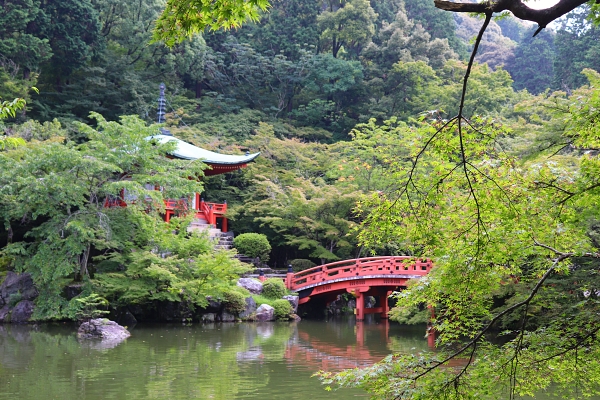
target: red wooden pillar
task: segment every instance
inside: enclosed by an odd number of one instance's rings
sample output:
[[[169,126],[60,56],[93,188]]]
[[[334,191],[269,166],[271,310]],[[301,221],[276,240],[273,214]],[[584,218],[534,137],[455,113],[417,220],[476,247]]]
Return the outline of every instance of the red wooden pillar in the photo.
[[[356,312],[355,310],[356,317],[356,321],[363,321],[364,319],[364,307],[365,309],[364,299],[365,297],[363,293],[357,290],[356,295]]]
[[[385,295],[381,295],[380,298],[380,302],[382,310],[381,313],[381,318],[383,319],[387,319],[389,311],[388,298],[391,293],[391,291],[387,291]]]
[[[224,232],[228,232],[228,223],[227,218],[223,217],[222,218],[222,224],[221,231]]]
[[[363,321],[365,312],[365,302],[364,304],[365,297],[365,293],[369,291],[370,287],[368,286],[365,287],[347,288],[346,291],[354,295],[356,299],[356,310],[355,308],[356,321]]]

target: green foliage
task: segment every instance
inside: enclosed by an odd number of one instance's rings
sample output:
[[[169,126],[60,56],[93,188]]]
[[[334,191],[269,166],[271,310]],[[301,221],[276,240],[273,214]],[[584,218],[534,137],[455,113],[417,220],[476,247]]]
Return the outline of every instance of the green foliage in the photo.
[[[586,78],[579,73],[584,69],[591,68],[598,70],[600,59],[600,28],[596,25],[592,25],[587,18],[592,12],[587,4],[569,13],[569,18],[564,21],[562,28],[557,32],[555,40],[556,52],[556,57],[554,60],[554,68],[555,72],[553,84],[553,88],[557,90],[573,90],[587,83]],[[595,8],[597,11],[597,4]]]
[[[157,21],[154,33],[154,40],[160,40],[171,46],[189,37],[193,34],[202,32],[207,28],[214,30],[236,28],[247,20],[258,20],[260,10],[265,11],[270,5],[267,0],[236,0],[228,2],[215,2],[207,0],[168,0],[163,12]]]
[[[519,90],[526,89],[533,94],[537,94],[546,90],[551,86],[554,75],[553,63],[555,59],[554,48],[554,36],[544,30],[534,37],[532,36],[536,29],[531,29],[524,33],[524,38],[515,49],[515,57],[513,62],[505,67],[514,81],[514,89]]]
[[[6,100],[4,101],[0,101],[0,120],[10,117],[15,117],[17,111],[23,109],[25,106],[25,100],[22,98],[16,98],[11,101]]]
[[[350,0],[338,3],[334,6],[335,2],[330,2],[328,9],[322,12],[317,19],[318,26],[322,40],[326,43],[324,47],[330,49],[333,57],[337,59],[339,50],[343,48],[350,53],[352,58],[358,58],[361,48],[365,45],[369,43],[375,32],[375,23],[377,16],[370,4],[369,0]],[[334,9],[336,5],[340,8]]]
[[[68,302],[62,297],[62,288],[72,279],[84,280],[94,277],[95,293],[109,300],[113,305],[140,304],[156,300],[185,301],[193,305],[206,305],[206,295],[218,296],[245,268],[227,252],[213,253],[212,245],[207,238],[188,234],[186,228],[189,221],[174,220],[170,225],[162,223],[163,198],[182,198],[201,189],[198,182],[190,180],[189,176],[202,176],[203,163],[171,160],[166,157],[171,145],[160,145],[146,139],[157,131],[134,117],[123,117],[121,123],[107,121],[95,114],[97,128],[79,124],[79,130],[89,141],[79,145],[48,140],[28,144],[0,155],[0,188],[3,225],[26,230],[1,250],[3,254],[12,258],[16,269],[30,273],[41,293],[35,319],[59,319],[70,315]],[[123,189],[127,191],[128,208],[103,208],[105,196],[120,196]],[[104,259],[116,262],[121,268],[94,276],[94,263]],[[163,192],[146,189],[148,185],[165,187]],[[30,223],[20,228],[19,223],[24,219]],[[92,258],[101,252],[103,257]]]
[[[273,299],[264,295],[262,295],[252,294],[252,297],[257,305],[266,304],[272,306],[273,306],[274,301],[278,300],[281,298],[275,299]]]
[[[537,121],[550,129],[562,128],[559,142],[549,141],[541,153],[519,161],[497,144],[508,137],[509,131],[490,120],[473,119],[459,127],[457,121],[446,124],[435,122],[404,131],[404,143],[409,146],[410,157],[396,161],[388,173],[397,182],[395,190],[373,195],[358,206],[365,216],[365,226],[359,237],[367,247],[379,246],[392,240],[400,241],[413,254],[434,259],[436,266],[428,276],[413,283],[397,296],[399,306],[390,314],[404,321],[410,320],[417,309],[425,304],[436,309],[432,328],[439,333],[437,353],[391,356],[373,367],[336,374],[320,373],[326,384],[363,387],[376,398],[497,398],[502,393],[521,396],[533,396],[540,390],[553,386],[565,398],[573,397],[575,391],[589,395],[598,394],[600,367],[594,359],[600,350],[592,338],[599,329],[597,293],[588,290],[599,285],[593,271],[597,263],[596,231],[598,192],[597,187],[598,153],[585,150],[597,147],[599,134],[595,110],[600,101],[598,73],[587,70],[590,88],[582,88],[568,98],[560,95],[548,100],[557,121]],[[504,328],[504,345],[488,343],[483,333]],[[443,367],[448,360],[465,365],[460,370]],[[576,151],[555,152],[567,140]],[[584,376],[577,372],[581,362],[590,367]]]
[[[292,313],[293,313],[293,309],[291,305],[287,300],[283,299],[279,299],[274,301],[272,305],[274,309],[274,315],[277,320],[289,320]]]
[[[316,266],[317,265],[310,260],[306,259],[295,259],[290,261],[290,263],[292,266],[293,271],[297,272],[311,268]]]
[[[234,239],[234,246],[240,253],[252,258],[258,257],[261,261],[268,261],[271,247],[267,238],[264,234],[254,233],[246,233],[238,235]]]
[[[431,316],[431,312],[424,307],[415,305],[410,306],[401,306],[395,307],[390,310],[389,316],[390,320],[396,321],[401,324],[425,324],[430,322]]]
[[[13,307],[17,305],[22,299],[22,295],[20,291],[19,291],[15,293],[12,293],[9,297],[7,302],[8,306],[12,308]]]
[[[108,259],[123,266],[122,271],[108,272],[96,275],[94,282],[97,291],[115,305],[146,304],[156,301],[184,302],[190,306],[205,307],[208,303],[207,296],[218,298],[228,291],[240,275],[248,270],[227,251],[214,251],[208,237],[187,233],[185,224],[175,219],[172,224],[154,220],[146,219],[138,229],[128,233],[132,241],[145,236],[148,240],[139,248],[124,249],[111,255]],[[179,233],[173,235],[173,230]]]
[[[234,289],[230,289],[223,293],[223,300],[224,306],[226,311],[234,315],[238,315],[243,312],[246,308],[246,302],[245,300],[248,295],[243,293],[238,290]]]
[[[0,13],[0,54],[12,63],[18,68],[23,68],[26,73],[36,70],[39,66],[52,56],[52,50],[48,38],[42,36],[31,30],[32,25],[39,24],[40,20],[44,20],[45,15],[41,7],[41,2],[36,0],[12,1],[4,1],[2,10]]]
[[[98,318],[109,313],[110,311],[98,309],[101,308],[106,308],[110,303],[104,298],[95,293],[93,293],[86,296],[81,295],[74,298],[71,302],[74,305],[70,311],[74,313],[74,320],[83,321]]]
[[[263,283],[263,287],[262,296],[272,299],[281,299],[287,292],[285,285],[282,279],[278,278],[267,278]]]

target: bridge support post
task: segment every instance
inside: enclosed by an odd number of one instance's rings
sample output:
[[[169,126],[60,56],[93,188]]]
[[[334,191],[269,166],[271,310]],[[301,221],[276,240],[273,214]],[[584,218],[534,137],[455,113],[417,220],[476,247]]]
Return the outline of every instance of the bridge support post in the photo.
[[[363,321],[364,319],[364,310],[365,306],[364,301],[365,297],[363,292],[357,291],[356,294],[356,321]]]
[[[387,319],[389,311],[388,298],[391,293],[391,291],[386,291],[385,295],[381,295],[380,298],[380,302],[382,310],[380,315],[382,319]]]
[[[356,300],[356,310],[355,308],[356,321],[363,321],[365,312],[365,293],[369,291],[371,287],[367,286],[365,287],[346,288],[346,291],[354,295]]]

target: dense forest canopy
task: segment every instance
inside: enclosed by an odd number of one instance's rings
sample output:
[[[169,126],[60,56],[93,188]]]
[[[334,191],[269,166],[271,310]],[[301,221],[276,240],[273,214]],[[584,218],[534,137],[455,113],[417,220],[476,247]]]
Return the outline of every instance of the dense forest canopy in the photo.
[[[392,357],[370,369],[323,377],[329,383],[363,386],[379,398],[476,398],[524,394],[553,385],[569,395],[582,396],[598,392],[598,245],[598,108],[600,104],[600,31],[596,24],[598,4],[564,0],[545,14],[528,12],[515,0],[467,4],[414,0],[303,0],[218,2],[191,0],[129,2],[121,0],[5,0],[0,13],[0,216],[4,229],[0,235],[0,275],[9,270],[30,272],[40,289],[36,319],[74,318],[80,307],[64,295],[64,287],[75,282],[82,285],[81,298],[105,297],[113,307],[167,300],[204,307],[207,295],[222,297],[244,267],[227,252],[215,251],[206,237],[186,234],[187,218],[163,224],[161,199],[182,197],[202,188],[206,200],[226,203],[234,232],[265,234],[272,248],[268,265],[278,268],[300,259],[306,265],[369,255],[408,255],[433,258],[437,266],[429,277],[402,293],[392,317],[400,321],[424,321],[423,305],[433,306],[441,351],[433,355]],[[167,86],[167,126],[174,135],[205,148],[222,152],[261,151],[261,157],[242,171],[195,180],[188,177],[201,177],[204,165],[166,159],[169,146],[156,146],[144,139],[155,132],[156,99],[161,81]],[[122,209],[105,208],[102,200],[123,190],[147,202]],[[506,346],[489,345],[483,332],[504,330]],[[441,368],[447,356],[468,358],[464,369]],[[518,18],[507,15],[492,20],[492,11],[512,10]],[[462,11],[485,13],[485,21]],[[166,187],[164,193],[147,189],[148,185]],[[553,28],[539,29],[560,16]]]

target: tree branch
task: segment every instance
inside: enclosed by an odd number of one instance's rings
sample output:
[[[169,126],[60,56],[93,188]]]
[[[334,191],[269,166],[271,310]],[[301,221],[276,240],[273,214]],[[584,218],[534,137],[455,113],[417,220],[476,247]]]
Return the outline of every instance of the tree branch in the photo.
[[[551,22],[561,17],[576,8],[588,2],[588,0],[561,0],[554,6],[544,9],[537,10],[529,7],[521,0],[504,0],[490,1],[483,3],[456,3],[451,1],[441,0],[434,0],[435,6],[440,9],[453,12],[482,13],[499,13],[505,11],[509,11],[517,18],[534,22],[538,24],[540,29],[536,33],[547,26]]]

